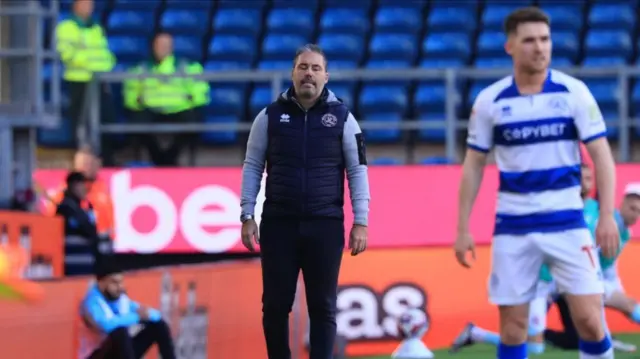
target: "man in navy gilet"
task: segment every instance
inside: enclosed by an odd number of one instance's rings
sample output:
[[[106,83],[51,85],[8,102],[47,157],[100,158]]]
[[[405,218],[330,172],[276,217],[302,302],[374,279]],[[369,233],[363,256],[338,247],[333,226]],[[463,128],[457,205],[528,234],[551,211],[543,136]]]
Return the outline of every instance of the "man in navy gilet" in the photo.
[[[310,359],[332,359],[336,333],[336,308],[338,277],[344,244],[344,177],[346,172],[354,215],[354,224],[350,233],[349,246],[353,256],[366,250],[368,216],[370,199],[364,138],[357,122],[344,103],[325,87],[328,81],[327,58],[317,45],[306,45],[297,52],[293,62],[292,78],[293,86],[258,114],[252,126],[248,141],[242,181],[242,242],[252,252],[256,243],[260,244],[263,281],[263,326],[269,359],[290,359],[288,319],[294,300],[299,272],[303,272],[310,322]],[[254,208],[265,166],[267,174],[264,206],[259,231],[254,216]]]

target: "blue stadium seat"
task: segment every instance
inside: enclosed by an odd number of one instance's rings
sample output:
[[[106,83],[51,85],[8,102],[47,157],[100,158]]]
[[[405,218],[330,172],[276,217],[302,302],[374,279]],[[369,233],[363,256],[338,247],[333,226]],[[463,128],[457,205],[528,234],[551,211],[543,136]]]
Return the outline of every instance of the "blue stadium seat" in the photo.
[[[168,9],[195,9],[204,12],[208,12],[214,3],[209,1],[193,0],[166,0],[166,5]]]
[[[362,36],[369,30],[369,21],[366,12],[362,9],[329,8],[325,10],[321,16],[320,23],[320,28],[323,33],[327,33],[350,34]]]
[[[253,37],[229,35],[217,35],[212,38],[208,48],[208,59],[211,60],[244,61],[252,61],[256,55],[256,42]]]
[[[38,143],[44,147],[57,148],[72,148],[74,141],[74,132],[72,126],[71,120],[65,117],[62,117],[59,126],[53,129],[43,128],[38,129],[37,136]]]
[[[239,61],[233,61],[215,60],[207,61],[204,65],[205,71],[228,71],[247,70],[251,68],[251,61],[240,61],[240,58]]]
[[[261,15],[261,10],[252,8],[247,9],[237,8],[224,8],[218,10],[215,15],[212,25],[215,34],[250,35],[255,37],[260,32],[262,20]]]
[[[437,32],[460,32],[469,33],[474,32],[477,26],[476,15],[476,8],[469,6],[465,6],[459,3],[454,4],[436,5],[429,13],[427,22],[429,31],[430,33]]]
[[[378,0],[378,7],[397,7],[410,8],[415,11],[419,12],[425,7],[426,3],[424,0]]]
[[[594,4],[591,9],[588,19],[590,28],[601,30],[623,30],[630,31],[634,29],[636,25],[636,8],[629,5],[621,4]]]
[[[388,143],[397,142],[401,139],[402,131],[397,128],[390,128],[368,129],[365,128],[363,131],[368,143]],[[371,122],[381,122],[393,124],[396,123],[398,124],[402,122],[402,113],[398,112],[394,112],[389,109],[384,112],[367,113],[362,119],[362,123]]]
[[[466,66],[466,62],[459,58],[441,59],[437,59],[425,58],[420,61],[420,67],[425,68],[458,68]]]
[[[602,110],[602,114],[607,126],[607,137],[614,140],[618,138],[619,133],[619,129],[618,125],[620,117],[616,108],[606,108]]]
[[[307,37],[296,35],[268,34],[265,38],[262,44],[262,55],[263,59],[274,60],[291,60],[298,48],[307,43]]]
[[[583,26],[583,20],[582,16],[576,16],[576,14],[582,14],[582,6],[577,4],[563,4],[559,5],[554,3],[543,7],[543,9],[549,16],[551,20],[551,25],[552,31],[580,32]],[[555,42],[555,33],[554,35],[554,44]]]
[[[469,108],[472,107],[478,95],[481,91],[492,83],[497,79],[493,80],[479,80],[472,82],[467,95],[467,104]]]
[[[363,87],[359,97],[359,109],[361,114],[366,115],[378,112],[395,112],[404,113],[408,106],[408,98],[406,89],[401,86],[396,86],[376,84],[365,84]]]
[[[475,67],[480,68],[505,68],[510,69],[513,65],[511,58],[503,55],[504,56],[488,57],[482,57],[476,58],[475,63]]]
[[[234,143],[237,139],[237,131],[223,131],[221,132],[217,131],[215,132],[211,131],[202,133],[201,138],[205,143],[210,144],[230,144]],[[205,123],[230,124],[235,124],[240,122],[240,121],[238,116],[205,116]]]
[[[455,164],[455,161],[454,161],[449,158],[442,156],[430,156],[432,157],[427,157],[420,160],[420,164],[427,165],[444,165]]]
[[[269,14],[266,22],[267,30],[271,34],[286,34],[295,33],[307,37],[311,35],[315,27],[314,12],[310,9],[303,9],[290,8],[286,9],[274,9]]]
[[[125,169],[126,168],[150,168],[154,167],[153,163],[146,161],[129,161],[124,164]]]
[[[616,80],[600,79],[586,79],[585,82],[599,105],[603,112],[617,111],[617,100],[619,96],[619,85]]]
[[[633,51],[633,46],[630,34],[625,31],[606,31],[590,30],[586,38],[585,45],[585,52],[587,56],[621,56],[627,58],[629,58]]]
[[[140,61],[148,57],[149,40],[145,38],[130,36],[110,36],[108,39],[109,46],[112,51],[118,60],[119,61],[126,61],[133,62]]]
[[[260,111],[272,102],[273,102],[273,94],[271,88],[267,87],[260,86],[256,86],[253,91],[250,97],[249,102],[250,111],[252,117],[257,115]]]
[[[139,11],[133,10],[114,10],[109,16],[106,27],[107,31],[110,35],[128,34],[135,33],[147,35],[152,34],[153,30],[154,17],[152,12]]]
[[[578,33],[572,32],[558,32],[553,34],[553,55],[558,56],[571,58],[572,60],[576,59],[579,53],[580,47],[580,43]]]
[[[267,0],[253,0],[249,1],[227,0],[217,0],[218,9],[227,9],[231,8],[236,9],[254,9],[261,10],[265,8],[269,1]]]
[[[445,127],[441,128],[423,128],[418,131],[418,135],[419,139],[427,141],[442,142],[445,138]],[[443,112],[431,112],[421,113],[418,116],[418,120],[421,122],[430,123],[434,124],[435,123],[445,124],[444,123],[446,116]]]
[[[209,25],[209,15],[207,12],[197,9],[167,9],[162,15],[160,21],[160,25],[162,29],[173,34],[203,35],[207,32]]]
[[[316,9],[318,6],[318,0],[301,1],[295,0],[272,0],[274,8],[301,8]]]
[[[396,158],[390,157],[379,157],[372,159],[369,164],[369,165],[376,166],[393,166],[402,165],[402,161]]]
[[[323,2],[325,7],[330,8],[355,8],[362,9],[366,11],[370,10],[373,4],[374,0],[352,0],[348,1],[340,0],[324,0]]]
[[[330,90],[350,108],[354,105],[353,92],[353,88],[352,86],[337,84],[339,85],[333,85],[329,82],[328,89]]]
[[[626,65],[627,62],[625,58],[612,56],[587,56],[583,61],[582,65],[586,67],[603,67],[622,66]]]
[[[174,51],[177,56],[188,59],[191,61],[195,61],[200,62],[203,56],[202,41],[200,37],[186,36],[174,36]]]
[[[342,35],[327,33],[329,34],[322,34],[319,38],[317,42],[320,45],[327,56],[331,61],[331,65],[333,66],[334,60],[360,61],[364,52],[364,44],[362,36],[352,35]]]
[[[372,69],[404,69],[412,66],[411,62],[404,60],[380,60],[372,59],[365,64],[365,68]]]
[[[243,114],[244,110],[244,106],[243,99],[244,95],[243,91],[239,89],[222,87],[212,86],[210,93],[210,103],[206,110],[207,113],[213,115],[232,115],[239,116]]]
[[[257,68],[263,70],[277,71],[280,70],[291,70],[293,66],[293,65],[292,61],[280,60],[273,60],[275,61],[268,60],[264,60],[259,62]]]
[[[551,62],[551,66],[555,68],[569,67],[574,66],[574,62],[571,58],[563,57],[553,56]]]
[[[157,10],[161,4],[163,0],[150,0],[146,1],[132,0],[114,0],[113,9],[144,9],[147,11],[153,12]],[[96,1],[96,6],[98,3]]]
[[[381,33],[408,33],[417,34],[421,29],[421,25],[422,21],[420,12],[413,8],[393,7],[380,7],[377,12],[374,21],[376,32]]]
[[[504,33],[500,32],[482,32],[478,40],[477,47],[478,56],[487,56],[504,55],[504,44],[506,40]]]
[[[504,19],[512,12],[522,6],[514,5],[508,5],[488,4],[485,9],[482,15],[482,24],[485,31],[489,30],[492,31],[501,31],[503,26]]]
[[[425,84],[419,85],[415,93],[413,102],[415,110],[417,113],[433,112],[434,110],[443,111],[446,98],[446,88],[444,85]]]
[[[415,36],[404,34],[374,34],[369,45],[369,52],[372,59],[385,60],[403,60],[414,61],[418,53],[417,42]]]
[[[331,71],[336,70],[349,70],[358,68],[358,62],[354,60],[340,60],[334,61],[332,60],[329,64],[329,69],[330,67]]]
[[[464,60],[468,59],[471,54],[470,39],[468,35],[463,33],[455,34],[440,34],[436,33],[428,36],[423,40],[422,48],[423,56],[427,58],[458,58]]]

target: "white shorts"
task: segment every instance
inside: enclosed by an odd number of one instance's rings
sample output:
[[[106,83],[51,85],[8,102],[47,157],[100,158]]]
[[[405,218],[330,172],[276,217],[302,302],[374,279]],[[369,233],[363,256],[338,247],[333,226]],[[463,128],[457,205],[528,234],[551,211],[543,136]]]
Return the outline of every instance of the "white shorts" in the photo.
[[[598,256],[594,247],[590,232],[586,229],[576,229],[562,232],[550,233],[534,233],[523,235],[499,235],[494,237],[492,245],[492,266],[489,284],[489,296],[492,303],[498,305],[517,305],[529,303],[536,297],[536,293],[540,270],[543,263],[548,263],[559,293],[566,293],[576,295],[603,294],[604,288],[602,283]]]
[[[615,264],[603,271],[603,275],[604,293],[605,300],[611,297],[612,294],[616,292],[625,293],[622,283],[617,271],[617,264]]]

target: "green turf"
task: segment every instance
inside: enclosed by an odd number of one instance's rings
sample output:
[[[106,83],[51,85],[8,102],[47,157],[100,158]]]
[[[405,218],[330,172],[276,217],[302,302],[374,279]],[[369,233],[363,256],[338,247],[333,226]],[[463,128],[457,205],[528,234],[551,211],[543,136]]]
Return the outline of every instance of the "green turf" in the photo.
[[[447,350],[441,350],[435,351],[435,359],[447,357],[453,359],[480,359],[495,358],[495,347],[487,345],[473,345],[475,346],[468,347],[453,355],[448,354]],[[538,356],[530,355],[529,358],[550,359],[566,359],[577,358],[577,352],[575,353],[559,351],[548,347],[546,353]],[[627,335],[621,334],[614,337],[625,342],[634,344],[640,348],[640,334],[631,334]],[[618,359],[636,359],[640,357],[640,350],[634,353],[626,353],[616,352],[615,357]],[[375,356],[373,357],[358,357],[358,359],[389,359],[391,356]]]

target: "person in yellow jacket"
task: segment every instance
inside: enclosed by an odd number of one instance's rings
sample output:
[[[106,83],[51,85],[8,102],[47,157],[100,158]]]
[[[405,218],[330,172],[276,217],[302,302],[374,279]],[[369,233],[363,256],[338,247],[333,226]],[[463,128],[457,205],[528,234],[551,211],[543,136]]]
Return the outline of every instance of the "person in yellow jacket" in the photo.
[[[204,68],[198,63],[176,57],[173,53],[173,40],[171,34],[160,32],[154,37],[152,45],[153,55],[151,61],[139,65],[132,69],[132,73],[139,76],[124,82],[124,103],[126,108],[131,111],[133,121],[140,123],[190,123],[202,121],[202,108],[209,103],[209,86],[207,82],[188,77],[202,73]],[[180,153],[184,147],[195,142],[194,134],[188,134],[178,133],[173,136],[172,142],[167,147],[163,148],[158,137],[152,134],[140,136],[141,144],[146,147],[152,162],[158,166],[177,166]],[[176,75],[168,78],[161,78],[145,77],[145,75]]]
[[[75,0],[73,4],[72,17],[59,23],[56,28],[56,49],[64,66],[63,79],[68,90],[69,98],[68,115],[73,124],[73,129],[77,131],[78,126],[88,114],[88,108],[85,104],[88,92],[88,86],[94,77],[94,73],[111,71],[116,63],[115,57],[108,47],[108,41],[101,25],[92,18],[94,7],[94,0]],[[109,84],[100,84],[101,112],[102,122],[113,122],[115,117]],[[103,144],[103,158],[108,166],[112,164],[108,142]]]

